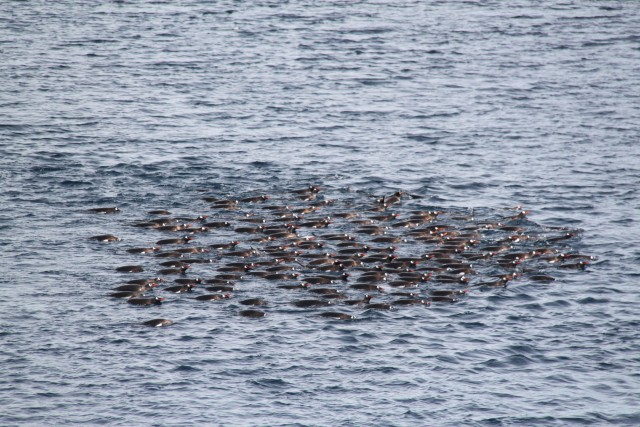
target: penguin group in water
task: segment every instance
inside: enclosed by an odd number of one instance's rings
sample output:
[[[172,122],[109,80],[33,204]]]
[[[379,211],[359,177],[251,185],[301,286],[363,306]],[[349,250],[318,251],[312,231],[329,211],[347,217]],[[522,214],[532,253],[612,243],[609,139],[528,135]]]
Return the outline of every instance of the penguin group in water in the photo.
[[[88,238],[101,244],[119,245],[131,263],[113,266],[114,280],[123,280],[106,295],[115,300],[126,299],[127,305],[141,307],[163,305],[179,298],[191,298],[194,304],[236,304],[239,317],[261,318],[275,311],[300,312],[335,320],[352,320],[366,310],[402,310],[411,305],[421,310],[435,305],[458,303],[474,293],[516,284],[551,283],[556,271],[584,271],[595,257],[574,252],[571,246],[580,236],[580,231],[564,227],[546,227],[532,221],[521,207],[498,210],[448,208],[425,206],[421,196],[400,191],[378,197],[345,189],[329,194],[316,185],[284,191],[272,197],[262,194],[231,197],[227,194],[199,194],[190,214],[173,215],[170,210],[156,209],[145,212],[139,220],[122,224],[140,229],[146,243],[129,241],[107,233]],[[87,210],[93,214],[119,214],[123,211],[116,207],[99,207]],[[172,320],[158,318],[143,323],[154,327],[172,325]]]

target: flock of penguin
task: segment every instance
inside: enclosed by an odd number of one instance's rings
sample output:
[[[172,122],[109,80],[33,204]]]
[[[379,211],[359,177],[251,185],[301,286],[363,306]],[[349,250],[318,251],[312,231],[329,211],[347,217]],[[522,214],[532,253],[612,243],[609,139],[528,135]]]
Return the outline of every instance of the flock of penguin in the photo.
[[[112,266],[120,282],[107,295],[132,307],[155,306],[179,298],[191,298],[195,304],[224,304],[232,301],[239,307],[237,315],[259,319],[282,306],[337,320],[350,320],[363,310],[398,310],[405,306],[428,307],[432,304],[451,304],[463,300],[471,292],[506,286],[511,283],[554,282],[553,272],[557,270],[584,270],[594,257],[572,252],[570,246],[579,236],[579,231],[561,227],[543,227],[528,219],[527,212],[518,207],[495,211],[484,211],[424,207],[420,196],[400,191],[382,197],[342,189],[332,198],[317,185],[283,192],[274,197],[259,195],[237,198],[200,194],[200,214],[180,216],[162,208],[146,212],[145,217],[126,225],[139,228],[149,239],[142,245],[126,241],[110,233],[89,237],[93,241],[117,245],[132,261],[126,265]],[[98,207],[88,211],[97,214],[119,214],[118,207]],[[167,326],[173,323],[170,319],[158,318],[143,323],[149,326]]]

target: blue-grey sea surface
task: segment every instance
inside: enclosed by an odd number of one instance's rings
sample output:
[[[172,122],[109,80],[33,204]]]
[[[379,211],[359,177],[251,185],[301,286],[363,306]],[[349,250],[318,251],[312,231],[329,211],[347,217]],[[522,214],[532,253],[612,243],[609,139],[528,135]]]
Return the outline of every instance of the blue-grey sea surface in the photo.
[[[640,425],[640,1],[309,1],[77,1],[0,2],[0,424],[4,426],[195,426],[493,426]],[[318,184],[330,194],[386,195],[402,190],[423,198],[406,200],[407,208],[484,211],[498,217],[504,209],[522,205],[535,227],[565,227],[579,232],[563,248],[596,257],[585,271],[554,272],[554,283],[513,280],[505,288],[472,289],[460,302],[387,311],[361,310],[354,321],[336,321],[291,308],[286,300],[274,301],[263,319],[239,317],[241,293],[226,301],[196,304],[186,296],[167,295],[163,306],[134,307],[105,295],[129,277],[113,270],[134,260],[123,248],[153,244],[158,234],[129,226],[151,209],[167,209],[177,215],[218,214],[200,200],[205,195],[234,198],[266,194],[284,202],[290,190]],[[173,326],[152,329],[140,323],[158,317],[173,319]],[[87,208],[119,206],[121,215],[89,215]],[[104,245],[87,238],[110,232],[123,241]],[[194,266],[195,274],[207,275],[205,266]]]

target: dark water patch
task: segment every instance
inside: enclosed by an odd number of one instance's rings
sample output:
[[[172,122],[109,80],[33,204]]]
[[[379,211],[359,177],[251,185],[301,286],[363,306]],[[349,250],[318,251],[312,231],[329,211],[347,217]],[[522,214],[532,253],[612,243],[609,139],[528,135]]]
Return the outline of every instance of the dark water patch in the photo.
[[[179,372],[198,372],[202,371],[202,369],[195,367],[187,365],[178,365],[174,370],[174,371]]]
[[[607,304],[611,302],[612,301],[606,298],[602,298],[586,297],[587,298],[582,298],[577,300],[578,303],[583,305],[598,304]]]

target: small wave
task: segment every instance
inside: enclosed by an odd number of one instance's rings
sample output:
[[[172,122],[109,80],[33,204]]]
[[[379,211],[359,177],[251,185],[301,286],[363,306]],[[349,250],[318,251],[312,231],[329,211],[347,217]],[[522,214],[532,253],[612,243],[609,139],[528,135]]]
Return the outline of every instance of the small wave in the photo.
[[[248,382],[251,384],[261,388],[274,389],[279,389],[290,386],[288,382],[284,380],[276,378],[263,378],[261,379],[249,380]]]

